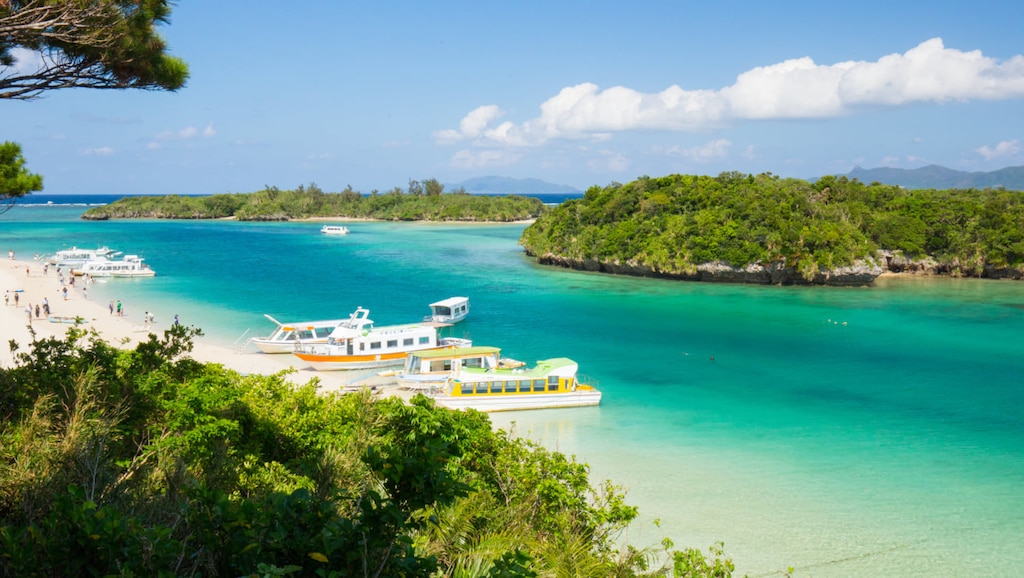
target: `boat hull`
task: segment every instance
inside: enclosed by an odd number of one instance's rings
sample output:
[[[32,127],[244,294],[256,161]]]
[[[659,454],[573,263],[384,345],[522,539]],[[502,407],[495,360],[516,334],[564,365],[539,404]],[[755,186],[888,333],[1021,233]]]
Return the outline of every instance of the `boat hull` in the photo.
[[[371,355],[331,355],[299,352],[293,351],[291,353],[315,369],[322,371],[358,369],[368,369],[392,367],[397,367],[404,364],[407,352],[396,352]]]
[[[600,404],[602,393],[597,390],[578,390],[574,392],[558,393],[513,394],[495,394],[483,396],[437,396],[433,398],[436,404],[451,409],[461,410],[474,409],[483,412],[493,412],[595,406]]]

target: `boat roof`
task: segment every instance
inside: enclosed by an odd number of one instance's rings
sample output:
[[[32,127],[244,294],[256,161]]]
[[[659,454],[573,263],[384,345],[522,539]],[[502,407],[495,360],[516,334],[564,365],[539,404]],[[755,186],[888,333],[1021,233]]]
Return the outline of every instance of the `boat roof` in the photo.
[[[473,377],[485,375],[490,377],[501,376],[507,376],[504,378],[546,378],[558,369],[569,367],[574,369],[578,367],[578,363],[568,358],[561,357],[542,360],[538,361],[535,366],[510,369],[487,370],[483,371],[476,368],[463,368],[461,377],[455,381],[474,382],[479,380]]]
[[[409,355],[425,359],[451,358],[480,355],[483,354],[500,353],[500,348],[491,346],[470,346],[466,347],[459,347],[423,350],[412,353]]]
[[[440,306],[453,307],[460,304],[468,302],[469,298],[467,297],[451,297],[428,305],[431,307]]]

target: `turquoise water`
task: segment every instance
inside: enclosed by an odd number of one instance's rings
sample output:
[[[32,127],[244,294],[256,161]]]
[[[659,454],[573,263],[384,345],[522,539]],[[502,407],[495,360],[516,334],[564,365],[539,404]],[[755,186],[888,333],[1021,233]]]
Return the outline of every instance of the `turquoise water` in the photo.
[[[522,225],[452,225],[351,223],[348,237],[320,236],[317,223],[252,223],[180,221],[85,222],[76,207],[19,207],[0,217],[0,249],[45,254],[67,246],[107,245],[142,257],[158,272],[156,278],[98,283],[89,292],[93,300],[122,299],[130,317],[147,309],[166,322],[176,313],[225,345],[271,329],[264,312],[283,320],[347,316],[357,306],[367,307],[378,324],[413,320],[428,313],[427,303],[458,294],[472,298],[472,314],[454,333],[503,348],[505,355],[529,361],[552,356],[570,356],[605,394],[600,408],[494,414],[493,421],[590,463],[595,480],[610,478],[626,487],[643,516],[626,538],[636,544],[654,544],[665,534],[681,545],[704,547],[721,539],[742,573],[769,575],[793,565],[797,576],[1003,576],[1019,573],[1024,564],[1020,545],[1024,532],[1024,283],[941,279],[887,279],[868,289],[804,288],[712,285],[605,276],[538,267],[516,245]]]

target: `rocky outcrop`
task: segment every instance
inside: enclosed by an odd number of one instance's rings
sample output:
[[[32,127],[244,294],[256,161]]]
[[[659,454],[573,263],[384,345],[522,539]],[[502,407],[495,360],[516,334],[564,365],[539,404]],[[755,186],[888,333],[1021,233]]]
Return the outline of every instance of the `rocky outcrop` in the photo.
[[[753,264],[742,267],[735,267],[723,262],[714,262],[701,264],[691,271],[664,271],[645,264],[630,262],[602,262],[594,259],[576,260],[548,253],[537,257],[539,264],[554,265],[580,270],[626,275],[682,280],[747,284],[857,286],[869,286],[884,270],[874,261],[867,261],[844,267],[816,272],[806,277],[796,268],[787,266],[782,262],[774,262],[767,265]]]
[[[980,266],[968,266],[955,259],[950,261],[938,261],[929,256],[917,259],[908,258],[899,251],[879,250],[877,254],[878,260],[887,272],[923,275],[943,275],[957,277],[972,277],[996,279],[1012,279],[1019,280],[1024,279],[1024,269],[1011,267],[996,267],[989,264],[984,264]]]

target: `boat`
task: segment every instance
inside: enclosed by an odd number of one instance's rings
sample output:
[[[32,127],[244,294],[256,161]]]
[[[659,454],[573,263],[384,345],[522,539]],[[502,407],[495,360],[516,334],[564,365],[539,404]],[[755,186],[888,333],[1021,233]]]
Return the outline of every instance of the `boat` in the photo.
[[[524,366],[523,362],[500,356],[500,348],[489,346],[452,346],[409,353],[403,369],[395,375],[397,384],[400,388],[418,390],[433,390],[446,384],[449,379],[460,374],[463,369],[481,369],[485,370],[518,368]]]
[[[87,262],[107,259],[108,260],[119,256],[121,252],[112,250],[108,247],[104,246],[96,249],[81,249],[74,247],[58,251],[46,260],[50,265],[77,267]]]
[[[324,344],[301,344],[291,353],[317,370],[336,370],[382,368],[402,365],[410,352],[441,347],[450,344],[469,345],[471,341],[451,338],[442,339],[437,336],[437,327],[429,324],[416,323],[375,327],[367,309],[359,307],[346,323],[335,328]]]
[[[292,353],[299,344],[325,343],[334,329],[343,324],[347,323],[350,319],[337,319],[281,323],[271,316],[266,314],[264,315],[278,327],[268,336],[253,337],[248,340],[265,354],[281,354]]]
[[[431,315],[423,320],[441,324],[455,324],[465,319],[469,312],[469,299],[466,297],[451,297],[444,300],[429,304],[431,311]]]
[[[457,348],[448,353],[452,368],[443,383],[427,388],[426,394],[433,399],[437,405],[458,410],[472,409],[488,412],[592,406],[599,405],[602,395],[600,391],[588,384],[580,383],[577,378],[578,364],[569,358],[555,358],[538,361],[534,367],[476,367],[462,364],[460,354]],[[430,360],[432,364],[445,358],[440,355]],[[399,377],[407,379],[413,375],[404,375]]]
[[[324,225],[320,230],[321,234],[332,235],[346,235],[350,233],[349,229],[347,227],[338,225]]]
[[[147,265],[143,263],[143,259],[136,255],[126,255],[120,260],[99,259],[87,262],[78,267],[72,267],[72,275],[88,275],[92,277],[150,277],[155,276],[155,272]]]

